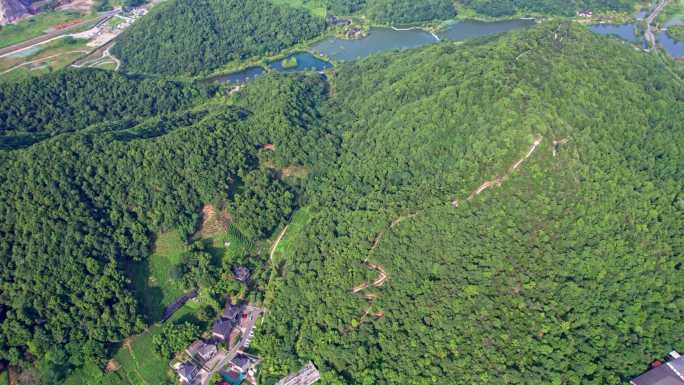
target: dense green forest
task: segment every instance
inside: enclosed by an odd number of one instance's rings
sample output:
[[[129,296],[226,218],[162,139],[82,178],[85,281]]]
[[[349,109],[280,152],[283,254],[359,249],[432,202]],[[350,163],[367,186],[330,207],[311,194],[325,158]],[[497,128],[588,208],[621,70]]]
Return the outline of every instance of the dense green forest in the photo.
[[[334,14],[350,14],[358,12],[368,15],[373,20],[385,23],[409,23],[452,18],[455,14],[452,1],[440,0],[422,0],[418,1],[400,0],[324,0],[327,9]],[[574,16],[577,11],[587,10],[598,11],[606,11],[610,10],[627,12],[631,12],[641,0],[581,0],[577,1],[557,0],[461,0],[460,4],[483,15],[495,17],[500,17],[529,12],[537,14],[553,15]]]
[[[213,303],[192,315],[206,325],[227,293],[246,290],[230,278],[232,263],[248,266],[253,274],[250,298],[269,308],[249,349],[265,359],[259,368],[259,383],[270,385],[311,359],[322,372],[322,384],[443,384],[452,381],[477,384],[621,384],[672,349],[682,350],[684,299],[684,153],[684,86],[674,73],[681,70],[618,41],[593,34],[576,24],[548,22],[532,28],[463,43],[445,42],[415,50],[386,54],[340,65],[325,75],[263,75],[229,97],[226,91],[79,69],[13,85],[1,100],[3,117],[12,117],[9,134],[41,135],[42,140],[0,150],[0,362],[38,371],[43,384],[57,384],[76,367],[102,368],[122,342],[159,319],[144,307],[148,278],[135,271],[149,261],[154,236],[175,229],[188,247],[180,253],[176,275],[180,292],[196,288]],[[232,219],[226,236],[242,245],[229,260],[217,264],[212,250],[196,239],[206,204],[226,209]],[[166,371],[165,360],[205,329],[183,319],[155,328],[146,346]],[[289,222],[280,251],[269,261],[267,239]],[[59,105],[41,106],[30,95],[61,101]],[[63,90],[57,84],[65,79],[81,86]],[[121,384],[116,377],[101,374],[104,384]],[[108,92],[131,102],[128,106],[107,98]],[[94,78],[100,89],[87,88]],[[39,111],[39,118],[20,112]]]
[[[332,82],[336,96],[325,103],[326,118],[344,137],[338,162],[314,183],[317,193],[309,198],[309,218],[275,262],[268,315],[252,346],[265,357],[261,380],[267,384],[311,359],[324,371],[324,384],[622,384],[645,369],[649,362],[674,349],[682,350],[684,298],[684,173],[684,87],[653,57],[569,24],[546,24],[532,29],[461,45],[445,43],[408,52],[379,56],[339,67]],[[352,294],[352,287],[381,278],[381,271],[388,275],[387,281]],[[492,187],[467,199],[483,182],[492,180]]]
[[[112,51],[122,62],[124,71],[140,73],[167,74],[196,74],[202,71],[211,70],[230,62],[255,56],[274,54],[286,48],[316,36],[325,29],[324,20],[310,15],[307,10],[275,5],[267,0],[172,0],[155,8],[144,18],[122,33]]]
[[[113,344],[140,331],[149,320],[135,299],[147,294],[136,292],[126,267],[148,258],[153,233],[178,228],[186,239],[197,231],[201,205],[212,202],[240,203],[233,224],[247,236],[259,237],[272,232],[294,209],[300,186],[279,181],[278,168],[288,166],[319,168],[328,162],[317,155],[319,151],[334,152],[334,140],[324,141],[325,132],[314,128],[317,101],[326,93],[326,84],[319,78],[286,78],[275,85],[269,76],[230,105],[219,101],[149,118],[137,116],[107,121],[108,115],[94,116],[89,104],[73,104],[70,111],[75,127],[61,126],[63,131],[70,131],[22,149],[0,151],[0,272],[0,358],[18,366],[39,361],[45,384],[55,384],[70,368],[90,361],[102,366]],[[126,95],[148,83],[130,84],[123,93],[120,78],[79,70],[68,73],[76,85],[96,77],[100,88]],[[8,99],[7,109],[20,111],[26,98]],[[35,90],[33,82],[22,82],[15,88],[26,95]],[[263,155],[262,145],[266,143],[277,145],[277,151]],[[131,98],[142,112],[150,101]],[[92,119],[101,121],[79,130],[81,123]],[[30,120],[25,125],[41,132],[42,127]],[[198,271],[190,264],[188,270],[194,274]],[[16,130],[26,130],[18,121]]]
[[[35,77],[19,82],[3,83],[0,87],[0,121],[4,122],[0,128],[0,135],[33,134],[53,134],[82,129],[96,122],[133,117],[144,117],[176,111],[207,94],[196,88],[169,81],[131,78],[114,72],[85,69],[81,71],[67,70],[41,77]]]
[[[368,0],[366,14],[373,20],[383,23],[395,24],[421,22],[435,20],[444,20],[453,18],[456,14],[452,0],[424,0],[420,1],[410,0]]]
[[[576,12],[585,10],[598,11],[606,11],[610,10],[628,12],[633,11],[636,4],[642,2],[638,0],[581,0],[577,1],[557,0],[462,0],[461,3],[467,7],[472,9],[481,14],[494,17],[509,16],[518,13],[524,13],[528,12],[553,15],[574,16]]]

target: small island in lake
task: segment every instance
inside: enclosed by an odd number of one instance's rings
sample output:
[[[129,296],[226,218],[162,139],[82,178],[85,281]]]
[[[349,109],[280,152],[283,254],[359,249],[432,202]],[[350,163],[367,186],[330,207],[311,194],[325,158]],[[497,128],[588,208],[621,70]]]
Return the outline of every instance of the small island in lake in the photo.
[[[283,69],[287,69],[296,68],[298,65],[298,61],[296,56],[291,56],[286,58],[281,61],[282,67]]]
[[[684,42],[684,24],[680,24],[682,25],[673,25],[669,27],[668,26],[667,32],[668,36],[674,40],[680,42]]]

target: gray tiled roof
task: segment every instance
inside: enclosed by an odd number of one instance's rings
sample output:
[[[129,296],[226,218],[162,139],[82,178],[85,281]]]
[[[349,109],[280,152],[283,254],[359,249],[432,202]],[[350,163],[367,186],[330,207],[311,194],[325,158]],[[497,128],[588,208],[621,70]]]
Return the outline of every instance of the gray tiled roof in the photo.
[[[212,333],[221,336],[224,338],[228,337],[232,329],[232,322],[228,320],[224,319],[219,319],[221,320],[216,321],[213,326],[212,329]]]
[[[652,369],[631,381],[631,384],[636,385],[684,385],[684,356],[665,363],[657,367]]]

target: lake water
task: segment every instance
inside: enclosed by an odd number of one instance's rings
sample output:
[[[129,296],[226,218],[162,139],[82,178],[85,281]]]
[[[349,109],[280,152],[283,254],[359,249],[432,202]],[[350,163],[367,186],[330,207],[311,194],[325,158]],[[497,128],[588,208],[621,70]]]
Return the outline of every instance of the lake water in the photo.
[[[354,60],[366,57],[373,53],[391,50],[409,49],[437,42],[437,38],[428,32],[416,29],[410,30],[394,30],[390,28],[371,28],[368,36],[360,39],[349,40],[334,38],[327,39],[311,47],[312,51],[325,55],[333,60],[344,61]]]
[[[661,32],[657,34],[657,40],[670,55],[674,57],[684,57],[684,42],[678,42],[669,37],[666,32]]]
[[[590,26],[590,31],[603,35],[611,35],[616,36],[622,39],[635,43],[639,43],[643,41],[642,36],[637,36],[636,31],[635,24],[598,24]]]
[[[531,26],[535,24],[535,21],[531,19],[517,19],[494,22],[470,21],[464,21],[453,24],[437,35],[443,40],[460,41],[482,36],[490,35],[505,32],[512,30]]]
[[[614,24],[598,24],[590,27],[590,30],[598,34],[615,36],[627,41],[637,44],[644,44],[643,36],[637,36],[635,32],[636,30],[636,24],[622,24],[618,25]],[[656,36],[658,42],[672,57],[684,57],[684,43],[678,42],[675,41],[668,36],[666,32],[659,32]]]
[[[372,54],[392,50],[400,50],[414,48],[435,43],[441,40],[460,41],[472,38],[504,32],[533,25],[536,21],[519,19],[493,22],[465,21],[453,23],[444,30],[435,35],[429,32],[419,29],[401,30],[389,28],[371,28],[367,37],[355,40],[348,40],[336,38],[329,38],[311,47],[312,51],[325,55],[334,60],[346,61],[364,58]]]
[[[276,71],[286,73],[310,70],[321,71],[333,67],[330,62],[317,58],[310,53],[306,52],[299,52],[288,56],[283,60],[295,57],[297,61],[297,66],[289,68],[284,68],[281,60],[269,64],[270,67]]]
[[[264,73],[265,69],[259,66],[255,66],[253,67],[249,67],[243,70],[236,72],[224,75],[217,76],[209,79],[209,82],[232,83],[242,83],[254,78]]]

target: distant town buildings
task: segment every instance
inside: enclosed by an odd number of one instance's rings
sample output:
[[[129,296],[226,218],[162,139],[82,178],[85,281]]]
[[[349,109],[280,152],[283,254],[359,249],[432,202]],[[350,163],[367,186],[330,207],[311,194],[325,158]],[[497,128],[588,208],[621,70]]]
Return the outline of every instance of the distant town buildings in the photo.
[[[229,298],[219,319],[212,325],[211,336],[196,341],[186,348],[183,354],[178,355],[169,365],[177,372],[181,384],[194,385],[215,385],[207,383],[212,376],[217,373],[223,378],[223,383],[230,385],[238,385],[246,381],[252,384],[256,384],[255,375],[257,365],[262,361],[259,357],[248,354],[242,350],[249,346],[256,320],[263,310],[245,303],[233,304]]]
[[[309,362],[298,372],[290,375],[278,381],[275,385],[309,385],[314,383],[320,380],[320,374],[319,372],[312,362]]]
[[[668,354],[668,356],[664,362],[658,360],[652,363],[651,369],[638,377],[629,382],[632,385],[684,385],[684,358],[678,352],[674,351]]]

